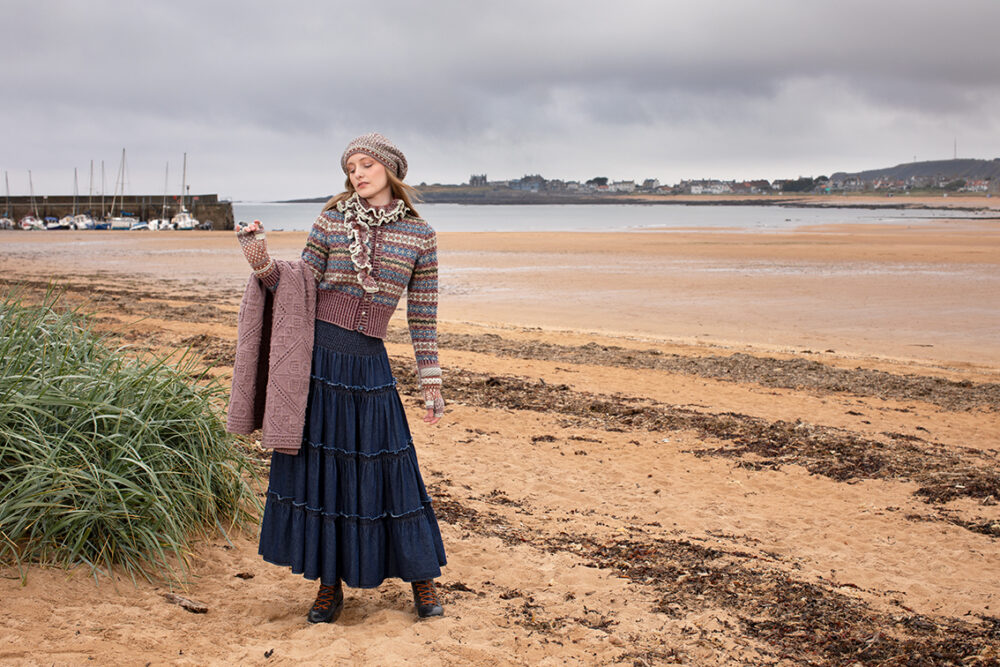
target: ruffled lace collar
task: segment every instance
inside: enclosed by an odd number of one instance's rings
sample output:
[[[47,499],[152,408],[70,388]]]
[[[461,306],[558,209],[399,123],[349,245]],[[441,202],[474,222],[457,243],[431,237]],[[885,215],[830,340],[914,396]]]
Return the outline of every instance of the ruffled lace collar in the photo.
[[[376,293],[380,290],[377,283],[371,275],[372,266],[371,257],[371,228],[397,221],[403,218],[408,209],[402,199],[393,199],[387,206],[371,206],[355,191],[349,198],[337,203],[336,207],[339,212],[343,213],[345,222],[350,228],[352,239],[349,249],[353,264],[357,272],[358,284],[368,293]]]
[[[375,206],[370,204],[355,191],[351,196],[336,205],[337,210],[345,214],[345,219],[349,215],[353,218],[369,226],[377,226],[402,219],[408,209],[402,199],[393,199],[386,206]]]

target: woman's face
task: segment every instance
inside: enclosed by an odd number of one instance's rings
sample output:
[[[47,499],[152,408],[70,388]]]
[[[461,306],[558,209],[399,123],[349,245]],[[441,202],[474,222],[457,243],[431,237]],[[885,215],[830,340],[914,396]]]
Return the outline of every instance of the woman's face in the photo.
[[[377,205],[381,205],[383,203],[371,200],[391,199],[390,187],[385,167],[375,159],[363,153],[356,153],[348,158],[347,163],[348,176],[355,190],[364,198]]]

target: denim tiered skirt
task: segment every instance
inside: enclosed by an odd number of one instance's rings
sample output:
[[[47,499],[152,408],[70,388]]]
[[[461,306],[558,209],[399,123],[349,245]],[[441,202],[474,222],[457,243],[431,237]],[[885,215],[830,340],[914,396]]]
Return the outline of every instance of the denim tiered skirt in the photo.
[[[365,588],[377,587],[386,577],[412,581],[436,578],[446,561],[437,521],[421,476],[408,424],[382,340],[317,320],[304,441],[297,455],[272,454],[269,482],[258,550],[264,561],[291,568],[292,572],[330,585],[340,578],[347,586]]]

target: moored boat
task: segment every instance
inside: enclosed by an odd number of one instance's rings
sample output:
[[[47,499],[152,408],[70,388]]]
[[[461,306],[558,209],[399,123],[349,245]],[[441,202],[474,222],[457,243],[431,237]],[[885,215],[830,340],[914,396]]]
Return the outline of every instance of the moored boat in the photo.
[[[44,223],[33,215],[29,214],[21,218],[19,223],[22,230],[43,230],[46,228]]]
[[[182,209],[182,211],[171,218],[171,224],[173,229],[184,230],[190,230],[194,229],[199,225],[199,221],[195,218],[186,210]]]
[[[186,152],[184,155],[181,198],[181,211],[171,218],[172,229],[185,230],[192,230],[198,228],[200,225],[199,221],[186,209],[185,201],[186,183]]]
[[[30,200],[32,213],[22,217],[19,223],[22,230],[35,230],[39,229],[43,230],[47,227],[44,222],[40,220],[34,195],[33,180],[30,168],[28,171],[29,178]]]
[[[78,230],[88,230],[95,229],[95,223],[91,216],[87,214],[80,214],[73,216],[71,227],[71,229]]]
[[[169,178],[169,162],[167,162],[165,170],[164,193],[162,202],[161,217],[149,220],[149,229],[154,231],[172,229],[172,224],[170,220],[167,216],[166,210],[167,194]]]
[[[135,222],[133,218],[122,216],[113,216],[106,219],[108,227],[106,228],[113,230],[130,230],[134,222]]]
[[[94,229],[94,222],[90,215],[78,212],[78,200],[79,196],[78,179],[78,170],[74,167],[74,186],[73,207],[72,214],[61,219],[60,223],[65,225],[65,228],[74,230]],[[93,163],[91,163],[91,183],[93,178]]]
[[[123,147],[121,161],[116,179],[114,192],[111,207],[111,216],[106,216],[105,220],[110,230],[130,230],[137,220],[126,215],[124,211],[119,211],[118,215],[114,215],[119,195],[120,188],[121,206],[124,206],[126,174],[126,155],[125,150]]]

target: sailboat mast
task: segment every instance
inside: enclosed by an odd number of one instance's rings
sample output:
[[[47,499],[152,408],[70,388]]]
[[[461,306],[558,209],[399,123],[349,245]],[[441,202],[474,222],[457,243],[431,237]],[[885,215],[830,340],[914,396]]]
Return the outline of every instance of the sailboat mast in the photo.
[[[74,168],[74,188],[73,211],[74,218],[77,214],[78,187],[78,172],[77,168]]]
[[[32,176],[30,168],[28,171],[29,177],[29,182],[31,207],[35,218],[39,217],[35,200],[33,186],[33,181]]]
[[[105,195],[106,187],[105,170],[104,159],[101,162],[101,174],[102,178],[101,189],[101,210],[102,218],[107,218],[107,214],[105,206]]]
[[[118,172],[116,172],[115,181],[111,206],[110,211],[110,216],[113,217],[115,216],[115,207],[117,199],[118,185]]]
[[[6,201],[6,209],[5,216],[11,216],[10,210],[9,191],[9,176],[7,171],[5,171],[5,179]]]
[[[186,194],[186,152],[184,153],[183,164],[182,186],[181,195],[181,210],[186,212],[185,192]]]
[[[125,191],[125,175],[126,171],[125,166],[125,148],[123,148],[120,169],[120,177],[121,187],[119,212],[119,216],[123,215]]]
[[[166,221],[166,206],[168,190],[169,172],[169,160],[166,164],[165,175],[165,179],[164,194],[162,204],[161,219]]]
[[[111,213],[112,217],[120,217],[115,213],[116,205],[117,200],[118,202],[119,183],[121,183],[122,193],[122,205],[124,198],[124,164],[125,150],[123,147],[122,157],[116,177],[115,188],[111,208]]]
[[[88,215],[92,215],[93,184],[94,170],[94,164],[93,159],[90,162],[90,180],[89,184],[88,205]]]

